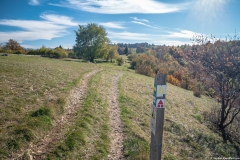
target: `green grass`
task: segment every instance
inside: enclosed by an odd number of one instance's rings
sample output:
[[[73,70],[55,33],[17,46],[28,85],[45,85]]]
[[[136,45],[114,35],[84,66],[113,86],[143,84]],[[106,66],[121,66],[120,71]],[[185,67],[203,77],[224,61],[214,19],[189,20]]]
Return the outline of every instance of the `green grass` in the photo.
[[[121,109],[121,119],[123,123],[124,141],[124,154],[127,159],[149,159],[150,145],[150,107],[152,102],[153,84],[153,78],[148,77],[136,74],[133,70],[127,68],[127,64],[123,66],[118,66],[113,63],[104,63],[98,64],[86,63],[74,60],[59,60],[44,58],[36,56],[26,56],[10,55],[7,57],[0,57],[0,149],[0,159],[10,159],[12,153],[14,153],[25,147],[30,143],[35,143],[49,131],[52,127],[52,121],[63,114],[66,100],[72,87],[76,86],[84,74],[92,70],[102,68],[103,70],[92,77],[89,82],[88,86],[89,88],[77,113],[77,118],[71,121],[68,125],[69,129],[64,136],[51,151],[47,155],[48,159],[108,159],[110,147],[109,106],[109,97],[111,93],[111,87],[112,77],[117,75],[122,74],[118,84],[119,92],[119,105]],[[187,91],[167,83],[167,92],[165,114],[163,142],[162,158],[166,160],[205,159],[211,159],[211,157],[237,157],[238,152],[233,144],[224,144],[220,134],[215,132],[207,127],[207,123],[204,118],[203,114],[210,111],[215,104],[213,100],[204,96],[200,98],[194,97],[192,91]]]
[[[48,155],[49,159],[102,159],[106,159],[109,153],[110,147],[110,138],[109,117],[109,113],[108,109],[109,107],[108,98],[111,93],[111,83],[112,77],[116,74],[113,70],[106,69],[95,75],[90,81],[88,85],[89,89],[85,98],[82,106],[78,112],[78,118],[75,124],[71,128],[69,132],[65,134],[65,139],[59,143],[55,150]]]
[[[74,62],[44,58],[37,56],[10,55],[6,57],[0,57],[0,129],[0,160],[10,156],[11,152],[14,152],[22,147],[26,146],[30,141],[33,142],[37,141],[39,137],[43,137],[51,127],[51,122],[64,112],[64,106],[70,90],[74,86],[79,82],[84,73],[88,72],[97,68],[96,64]],[[18,130],[22,128],[24,130]]]
[[[163,144],[162,155],[163,159],[211,159],[211,157],[237,157],[239,153],[232,144],[224,144],[220,134],[216,133],[208,128],[203,117],[203,113],[210,111],[211,107],[215,105],[214,100],[204,96],[200,98],[194,97],[192,91],[188,91],[169,84],[167,84],[167,92],[164,127]],[[119,84],[120,93],[119,100],[122,111],[122,119],[124,123],[124,133],[125,137],[124,144],[124,152],[127,159],[149,159],[150,133],[149,122],[150,124],[150,106],[152,102],[153,82],[153,78],[135,74],[128,72],[123,72],[125,73]]]

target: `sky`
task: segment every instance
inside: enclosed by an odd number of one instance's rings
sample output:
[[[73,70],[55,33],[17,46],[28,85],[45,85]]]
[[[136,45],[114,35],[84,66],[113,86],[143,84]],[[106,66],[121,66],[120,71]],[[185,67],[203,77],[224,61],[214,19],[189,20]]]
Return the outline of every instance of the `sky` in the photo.
[[[157,45],[176,45],[191,44],[191,38],[196,34],[202,34],[208,36],[212,34],[220,38],[228,36],[226,35],[234,36],[235,32],[240,35],[240,0],[0,0],[0,44],[4,44],[10,39],[14,39],[22,46],[26,48],[39,48],[43,46],[53,48],[61,45],[65,48],[72,48],[75,43],[76,36],[74,31],[78,30],[79,25],[86,25],[90,23],[96,23],[103,26],[106,30],[111,43],[138,43],[145,42]]]

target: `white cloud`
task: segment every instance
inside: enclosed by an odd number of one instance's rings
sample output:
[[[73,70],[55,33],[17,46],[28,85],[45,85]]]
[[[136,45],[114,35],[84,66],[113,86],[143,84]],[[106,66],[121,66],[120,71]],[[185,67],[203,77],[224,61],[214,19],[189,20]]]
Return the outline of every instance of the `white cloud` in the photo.
[[[62,2],[59,4],[48,3],[51,5],[62,7],[66,7],[84,11],[103,14],[120,14],[139,13],[144,13],[157,14],[166,13],[177,12],[186,9],[188,5],[187,3],[177,4],[169,4],[153,0],[102,0],[67,0],[64,2]]]
[[[147,34],[130,32],[124,31],[126,32],[107,32],[109,33],[108,35],[113,43],[119,43],[134,42],[132,43],[141,42],[147,42],[151,44],[152,43],[158,45],[163,45],[163,44],[171,46],[174,45],[178,45],[191,44],[191,40],[192,36],[196,34],[195,32],[187,30],[185,30],[173,29],[177,31],[173,32],[170,32],[166,31],[165,33],[159,34]]]
[[[174,46],[187,44],[191,44],[191,42],[189,41],[185,41],[171,40],[157,40],[153,41],[153,44],[161,45],[165,45],[164,44],[168,46]]]
[[[42,19],[46,19],[45,20],[53,23],[56,24],[66,25],[71,26],[76,26],[79,24],[77,23],[72,21],[73,18],[65,16],[53,14],[43,14],[40,16]]]
[[[0,25],[3,25],[17,27],[21,28],[22,30],[17,31],[5,32],[0,32],[0,43],[8,41],[10,38],[19,41],[19,42],[27,40],[37,40],[41,39],[46,40],[50,40],[54,38],[61,37],[65,36],[66,35],[70,33],[66,30],[69,28],[77,25],[77,23],[72,21],[72,18],[64,16],[56,15],[47,15],[46,14],[39,16],[42,18],[46,20],[38,20],[40,21],[32,20],[0,20]],[[59,18],[57,17],[62,18],[62,22],[60,22],[56,19]]]
[[[108,35],[110,39],[126,40],[125,43],[128,40],[133,40],[140,41],[138,40],[145,41],[149,40],[151,39],[149,34],[137,33],[129,32],[123,31],[125,32],[108,32]]]
[[[107,22],[105,23],[98,23],[101,25],[107,28],[120,29],[125,29],[124,25],[123,27],[121,23],[117,22]]]
[[[67,34],[67,32],[65,31],[61,31],[57,30],[55,31],[51,30],[46,31],[42,30],[43,31],[24,31],[6,32],[0,32],[0,42],[7,42],[9,39],[13,39],[21,43],[22,41],[29,40],[27,41],[36,40],[41,40],[39,39],[47,40],[51,40],[53,38],[61,37]]]
[[[40,4],[38,0],[30,0],[28,4],[31,5],[39,5]]]
[[[161,29],[158,27],[152,26],[148,24],[142,22],[134,21],[130,21],[133,23],[142,25],[152,28],[157,29]]]
[[[129,17],[131,18],[135,21],[140,21],[149,23],[150,22],[146,19],[139,19],[136,17]]]
[[[172,38],[180,38],[189,39],[193,38],[194,35],[199,34],[201,33],[197,33],[192,31],[184,30],[180,30],[180,32],[168,32],[168,35],[165,35],[165,37]]]

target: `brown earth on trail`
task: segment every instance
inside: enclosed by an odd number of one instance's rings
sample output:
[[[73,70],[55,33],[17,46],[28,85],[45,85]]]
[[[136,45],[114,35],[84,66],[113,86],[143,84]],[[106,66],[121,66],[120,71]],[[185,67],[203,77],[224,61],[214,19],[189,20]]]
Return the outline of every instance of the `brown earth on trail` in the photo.
[[[70,94],[66,104],[65,111],[63,115],[58,119],[53,122],[53,127],[46,136],[41,139],[37,144],[30,144],[28,149],[26,149],[22,152],[27,152],[28,157],[30,160],[34,159],[38,160],[39,159],[45,159],[47,154],[48,153],[52,150],[58,141],[63,138],[64,134],[66,133],[69,128],[69,123],[77,116],[75,116],[78,109],[87,90],[87,85],[90,78],[100,70],[95,70],[83,76],[83,77],[79,84],[70,91]],[[19,155],[14,159],[21,159],[24,153],[23,153]]]
[[[114,76],[112,82],[111,94],[109,103],[110,123],[111,131],[111,135],[110,139],[111,141],[110,154],[108,155],[108,159],[111,160],[122,160],[126,158],[124,158],[123,149],[123,129],[120,117],[121,110],[120,110],[118,102],[118,80],[120,76]]]

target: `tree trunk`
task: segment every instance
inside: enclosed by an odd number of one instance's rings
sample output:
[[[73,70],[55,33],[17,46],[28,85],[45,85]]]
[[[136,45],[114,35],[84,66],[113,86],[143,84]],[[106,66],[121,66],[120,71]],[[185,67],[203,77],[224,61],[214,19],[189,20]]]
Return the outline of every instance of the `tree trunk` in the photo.
[[[90,62],[94,63],[92,62],[94,62],[94,57],[90,57]]]
[[[227,137],[225,130],[226,129],[221,126],[219,126],[222,133],[222,136],[224,143],[227,143],[228,138]]]

